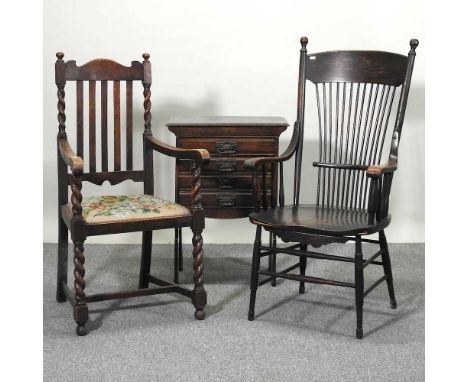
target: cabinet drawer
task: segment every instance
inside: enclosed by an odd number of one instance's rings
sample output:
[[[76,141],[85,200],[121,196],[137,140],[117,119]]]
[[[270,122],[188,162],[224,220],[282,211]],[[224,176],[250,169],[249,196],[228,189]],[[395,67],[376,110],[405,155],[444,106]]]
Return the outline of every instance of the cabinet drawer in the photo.
[[[251,192],[245,193],[221,192],[206,192],[202,191],[202,205],[204,209],[220,209],[241,208],[254,208],[254,201],[253,196]],[[187,207],[191,205],[190,193],[181,191],[179,195],[179,203]],[[270,196],[270,192],[267,192],[268,199]]]
[[[246,156],[271,154],[275,153],[275,138],[243,138],[229,137],[209,138],[182,138],[178,140],[178,147],[190,149],[202,148],[208,150],[211,156],[248,155]]]
[[[216,175],[202,175],[201,178],[202,190],[234,190],[252,190],[252,175],[235,175],[237,176],[218,174]],[[178,179],[178,186],[180,190],[191,190],[192,178],[190,175],[180,175]],[[271,188],[271,176],[269,173],[266,177],[266,184],[267,188]],[[261,188],[263,184],[263,177],[259,176],[260,186]]]
[[[245,159],[249,158],[234,158],[226,157],[222,158],[211,159],[210,162],[202,167],[202,174],[211,174],[215,173],[220,175],[225,174],[243,173],[247,175],[252,175],[252,169],[246,169],[244,163]],[[178,166],[179,172],[186,173],[190,173],[190,170],[192,161],[184,160],[180,160]],[[266,164],[265,169],[267,173],[271,172],[271,164]]]

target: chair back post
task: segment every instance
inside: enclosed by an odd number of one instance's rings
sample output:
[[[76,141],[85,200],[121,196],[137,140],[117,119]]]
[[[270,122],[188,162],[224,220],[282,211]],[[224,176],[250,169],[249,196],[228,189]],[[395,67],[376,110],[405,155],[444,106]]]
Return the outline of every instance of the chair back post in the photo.
[[[59,149],[58,140],[62,138],[66,138],[66,128],[65,123],[66,119],[65,110],[65,92],[64,90],[66,81],[65,80],[65,62],[63,61],[64,53],[60,52],[56,53],[57,60],[55,64],[55,82],[57,86],[57,91],[58,103],[57,101],[58,115],[57,117],[59,122],[57,138],[57,165],[58,187],[58,212],[60,217],[60,206],[67,203],[68,199],[68,181],[67,166],[61,157],[61,154]]]
[[[308,37],[301,37],[300,41],[301,45],[300,56],[299,77],[298,82],[298,95],[297,116],[297,120],[299,131],[298,144],[296,149],[295,158],[294,185],[293,202],[294,206],[299,204],[299,203],[301,172],[302,154],[303,149],[304,127],[305,92],[305,64],[307,52]]]
[[[398,152],[398,148],[399,142],[401,138],[401,134],[407,103],[414,65],[415,58],[416,54],[416,49],[420,42],[416,39],[410,39],[410,50],[408,54],[408,60],[405,77],[402,87],[401,94],[398,105],[393,136],[392,137],[391,148],[389,157],[389,161],[397,162]]]
[[[144,105],[144,131],[143,136],[144,158],[144,193],[148,195],[154,195],[153,155],[153,150],[147,142],[146,137],[152,136],[151,123],[152,116],[151,113],[151,86],[152,82],[151,75],[151,62],[149,61],[150,55],[147,53],[142,54],[143,60],[143,80],[142,82],[144,89],[143,93],[144,97],[143,107]]]
[[[58,104],[57,102],[59,127],[58,138],[66,137],[66,127],[65,123],[66,119],[65,110],[65,90],[64,90],[66,82],[65,77],[65,72],[66,66],[64,60],[63,62],[64,53],[60,52],[56,53],[57,60],[55,64],[55,82],[57,86],[57,90]]]

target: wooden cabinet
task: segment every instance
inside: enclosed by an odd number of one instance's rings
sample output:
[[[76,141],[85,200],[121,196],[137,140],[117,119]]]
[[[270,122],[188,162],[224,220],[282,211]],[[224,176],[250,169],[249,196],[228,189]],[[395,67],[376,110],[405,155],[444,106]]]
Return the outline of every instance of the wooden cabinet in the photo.
[[[198,118],[173,118],[167,124],[168,129],[175,134],[177,147],[186,148],[203,148],[209,151],[211,158],[210,162],[202,168],[201,183],[202,204],[205,211],[205,216],[212,218],[236,218],[248,216],[253,210],[254,206],[252,180],[252,171],[244,168],[244,161],[249,158],[278,155],[279,136],[288,126],[287,120],[280,117],[200,117]],[[176,167],[176,201],[185,206],[190,207],[190,162],[178,159]],[[269,204],[277,198],[277,169],[275,165],[268,165],[265,169],[265,174],[261,180],[266,182],[266,196]]]

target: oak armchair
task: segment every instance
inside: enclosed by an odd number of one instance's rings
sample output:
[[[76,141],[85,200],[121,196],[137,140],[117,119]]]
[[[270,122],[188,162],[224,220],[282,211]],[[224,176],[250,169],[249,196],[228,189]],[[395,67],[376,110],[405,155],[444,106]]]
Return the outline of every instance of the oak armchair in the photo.
[[[170,146],[153,137],[151,126],[151,65],[148,54],[143,54],[143,62],[134,61],[127,67],[108,59],[97,59],[80,66],[74,61],[63,62],[64,53],[58,52],[55,70],[58,100],[58,113],[59,129],[57,137],[58,161],[58,247],[57,302],[69,301],[72,305],[77,335],[85,335],[89,332],[85,325],[88,320],[88,303],[105,300],[168,293],[178,293],[190,298],[196,310],[195,317],[200,320],[205,318],[206,292],[203,285],[203,246],[204,212],[201,204],[200,185],[201,165],[210,159],[207,150],[183,149]],[[85,295],[85,265],[84,242],[88,236],[129,232],[142,231],[142,252],[138,289],[109,293]],[[194,288],[190,290],[177,284],[160,279],[150,274],[152,238],[152,231],[167,228],[179,228],[188,226],[193,230],[193,272]],[[153,151],[172,157],[192,161],[192,203],[190,209],[154,196]],[[144,96],[143,169],[135,170],[133,164],[133,84],[136,80],[142,82]],[[126,180],[143,183],[143,193],[136,195],[105,195],[90,197],[82,195],[82,182],[90,182],[100,186],[107,180],[112,186]],[[76,82],[76,103],[77,107],[76,134],[77,149],[75,153],[67,139],[65,109],[65,84],[71,81]],[[112,81],[113,107],[113,158],[109,158],[108,133],[108,83]],[[96,88],[100,84],[101,103],[100,134],[101,163],[97,163]],[[85,157],[84,134],[84,82],[89,85],[88,149]],[[67,284],[68,230],[73,244],[74,288],[69,288]],[[125,84],[125,103],[126,107],[125,130],[121,126],[120,113],[120,90],[121,82]],[[125,171],[123,168],[121,142],[125,133]],[[149,289],[149,283],[157,286]]]

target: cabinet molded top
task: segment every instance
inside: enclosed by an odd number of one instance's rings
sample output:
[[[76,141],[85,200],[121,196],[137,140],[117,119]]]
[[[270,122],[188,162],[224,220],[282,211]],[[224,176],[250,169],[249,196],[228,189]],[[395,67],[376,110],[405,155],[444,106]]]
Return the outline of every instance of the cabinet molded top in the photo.
[[[205,116],[201,117],[172,117],[166,125],[167,127],[175,126],[191,126],[195,127],[212,126],[234,126],[238,127],[247,126],[282,126],[286,127],[289,126],[288,122],[282,117],[272,117],[250,116]]]

